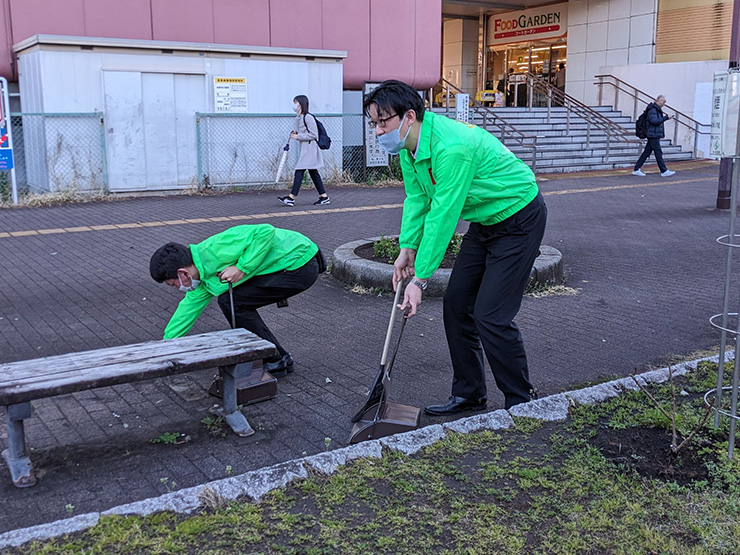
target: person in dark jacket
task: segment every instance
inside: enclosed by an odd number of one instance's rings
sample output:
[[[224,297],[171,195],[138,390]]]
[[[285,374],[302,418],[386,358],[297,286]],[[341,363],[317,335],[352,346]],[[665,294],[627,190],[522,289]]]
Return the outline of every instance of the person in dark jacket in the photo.
[[[676,172],[667,169],[663,157],[660,141],[665,136],[664,127],[664,122],[672,118],[672,116],[663,114],[662,109],[666,102],[665,96],[661,95],[646,108],[648,124],[647,129],[647,143],[643,152],[637,161],[634,167],[633,175],[642,177],[646,175],[640,169],[652,152],[655,156],[662,177],[668,177],[674,175]]]

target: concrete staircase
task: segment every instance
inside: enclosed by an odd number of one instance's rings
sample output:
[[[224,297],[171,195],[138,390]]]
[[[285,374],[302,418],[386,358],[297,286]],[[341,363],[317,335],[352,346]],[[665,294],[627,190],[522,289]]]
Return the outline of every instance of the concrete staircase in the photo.
[[[550,123],[547,123],[547,108],[495,108],[494,113],[528,137],[536,136],[537,152],[536,173],[559,173],[632,167],[644,148],[644,142],[633,136],[634,123],[620,112],[605,106],[591,108],[629,131],[632,141],[628,143],[611,138],[608,162],[606,158],[606,132],[591,127],[589,144],[587,148],[587,121],[571,115],[569,131],[566,131],[567,109],[560,107],[551,109]],[[664,139],[661,143],[666,163],[670,168],[671,162],[692,159],[692,152],[683,152],[680,146],[673,146],[670,140]],[[506,136],[503,142],[513,153],[532,166],[532,149],[522,145],[510,136]],[[483,116],[473,111],[473,124],[483,127]],[[496,137],[501,138],[501,130],[489,123],[488,128]],[[654,164],[654,157],[650,156],[647,164]],[[444,110],[436,109],[433,111],[445,114]],[[454,109],[449,115],[454,118]]]

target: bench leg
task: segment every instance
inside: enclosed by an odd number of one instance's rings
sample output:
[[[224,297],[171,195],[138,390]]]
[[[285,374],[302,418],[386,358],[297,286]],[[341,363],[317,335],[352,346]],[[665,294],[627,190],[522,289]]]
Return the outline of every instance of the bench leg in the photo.
[[[241,437],[247,437],[253,435],[254,431],[243,414],[242,414],[237,405],[236,370],[236,366],[226,366],[218,368],[223,381],[223,408],[219,408],[211,411],[213,413],[221,416],[237,435]]]
[[[13,482],[16,487],[29,487],[35,485],[36,481],[31,461],[27,454],[25,442],[24,425],[23,420],[31,417],[31,407],[30,402],[6,406],[6,412],[8,435],[8,449],[3,450],[2,454],[9,468]]]

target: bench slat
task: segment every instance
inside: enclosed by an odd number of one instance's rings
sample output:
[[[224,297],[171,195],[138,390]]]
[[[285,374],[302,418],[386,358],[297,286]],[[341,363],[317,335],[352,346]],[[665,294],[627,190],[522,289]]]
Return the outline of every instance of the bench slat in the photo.
[[[0,405],[8,405],[71,392],[153,378],[180,373],[262,359],[275,353],[275,346],[244,329],[215,332],[174,340],[150,342],[98,350],[77,354],[87,362],[83,365],[72,363],[73,354],[63,355],[0,365]],[[61,367],[55,363],[61,359],[63,363]]]
[[[146,360],[159,355],[173,355],[198,349],[246,343],[258,338],[253,334],[243,329],[212,332],[164,341],[160,340],[100,349],[8,363],[0,365],[0,387],[8,381],[14,382],[18,377],[27,374],[37,374],[40,368],[45,368],[44,374],[69,372],[91,367],[96,368],[141,360]]]

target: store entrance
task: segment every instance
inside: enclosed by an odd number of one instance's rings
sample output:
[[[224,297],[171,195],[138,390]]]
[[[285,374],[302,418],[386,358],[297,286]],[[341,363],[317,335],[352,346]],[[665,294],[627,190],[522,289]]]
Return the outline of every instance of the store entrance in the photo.
[[[527,74],[530,73],[553,84],[555,75],[560,63],[566,64],[566,44],[562,39],[555,42],[544,41],[519,43],[487,48],[486,57],[486,89],[493,89],[503,94],[503,105],[511,107],[520,107],[527,106]],[[546,99],[540,98],[536,95],[533,99],[533,106],[546,105]]]

